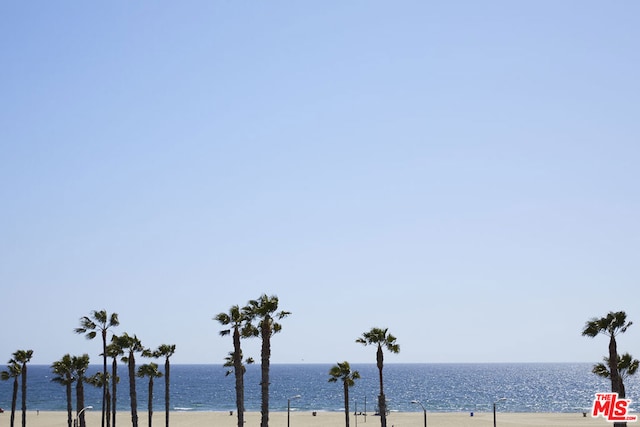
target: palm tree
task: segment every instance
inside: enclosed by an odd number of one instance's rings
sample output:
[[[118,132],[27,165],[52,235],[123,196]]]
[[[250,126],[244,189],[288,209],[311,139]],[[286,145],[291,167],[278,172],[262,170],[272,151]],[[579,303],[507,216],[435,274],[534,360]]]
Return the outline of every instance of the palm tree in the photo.
[[[26,427],[26,411],[27,407],[26,403],[27,399],[27,364],[31,359],[33,355],[33,350],[18,350],[13,354],[13,358],[17,363],[21,364],[21,399],[22,403],[21,407],[22,413],[22,427]]]
[[[111,375],[107,374],[106,378],[102,372],[97,372],[86,379],[86,383],[87,383],[97,388],[103,388],[105,383],[109,384],[110,376]],[[107,385],[106,392],[105,401],[106,423],[106,427],[110,427],[110,417],[111,405],[111,399],[110,390]]]
[[[75,333],[84,334],[87,339],[93,339],[97,336],[97,332],[99,330],[102,338],[103,352],[102,350],[103,360],[103,372],[104,378],[107,378],[107,356],[106,352],[107,340],[107,330],[112,327],[118,326],[119,322],[117,313],[113,313],[109,316],[105,310],[95,311],[94,309],[89,316],[85,316],[80,319],[80,327],[74,329]],[[107,393],[108,383],[105,381],[103,385],[102,408],[102,417],[101,426],[104,427],[106,418],[105,405]]]
[[[229,352],[227,356],[225,358],[225,362],[223,365],[224,367],[233,368],[234,368],[234,352]],[[244,365],[244,363],[248,364],[252,364],[254,363],[254,359],[252,358],[243,359],[243,366],[242,368],[246,373],[246,368]],[[230,369],[225,372],[225,376],[229,376],[230,374],[234,373],[235,369]]]
[[[234,352],[229,352],[225,358],[225,362],[222,366],[233,369],[229,369],[225,372],[225,376],[229,376],[231,374],[235,372],[235,361],[234,363],[235,357]],[[243,360],[242,370],[244,375],[246,372],[246,368],[243,363],[250,364],[254,364],[254,358],[248,358]],[[242,405],[242,409],[244,413],[244,405]],[[244,385],[242,385],[243,390],[244,392]]]
[[[84,354],[81,356],[73,356],[71,360],[72,360],[73,373],[76,378],[76,417],[79,421],[79,427],[85,427],[85,414],[83,410],[85,408],[84,389],[84,385],[87,380],[85,375],[90,363],[90,358],[88,354]]]
[[[118,337],[118,342],[121,348],[128,351],[128,355],[121,358],[123,362],[127,363],[129,375],[129,389],[131,410],[132,427],[138,427],[137,404],[137,396],[135,384],[136,380],[135,359],[135,353],[141,353],[144,349],[140,340],[135,335],[132,337],[125,333]]]
[[[73,363],[70,355],[66,353],[59,361],[55,361],[51,367],[52,371],[56,376],[52,377],[52,381],[65,386],[67,403],[68,427],[72,427],[73,418],[72,391],[72,386],[76,379],[73,374]]]
[[[377,345],[377,365],[379,372],[380,393],[378,397],[378,403],[381,420],[381,426],[386,427],[386,414],[387,410],[386,405],[386,399],[383,388],[383,347],[392,353],[396,354],[400,352],[400,347],[396,342],[396,338],[392,335],[388,333],[388,328],[383,329],[375,327],[368,332],[364,332],[361,337],[357,338],[355,342],[365,345]]]
[[[225,326],[229,326],[232,328],[220,330],[220,336],[226,336],[230,334],[233,329],[233,341],[234,351],[229,353],[229,357],[224,366],[232,367],[235,374],[235,384],[238,427],[244,427],[244,376],[246,369],[243,364],[243,356],[240,342],[241,334],[241,330],[248,320],[245,314],[238,305],[234,305],[230,309],[228,313],[219,313],[214,319]],[[232,372],[228,370],[227,375]]]
[[[140,378],[149,377],[148,390],[148,427],[152,427],[153,403],[153,391],[154,379],[162,377],[164,375],[158,369],[158,365],[152,362],[148,364],[144,364],[138,368],[137,375]]]
[[[12,401],[11,406],[10,427],[14,427],[15,415],[19,385],[18,379],[21,375],[21,366],[16,360],[12,359],[8,362],[7,370],[0,373],[0,378],[4,381],[11,380],[9,379],[13,378]]]
[[[165,371],[164,375],[165,381],[165,426],[169,427],[170,401],[170,363],[169,358],[174,354],[176,349],[176,345],[161,344],[155,352],[155,357],[165,357],[165,362],[164,367]]]
[[[269,372],[271,348],[271,336],[281,331],[281,325],[275,321],[280,320],[291,314],[283,310],[277,313],[279,300],[277,296],[268,296],[264,294],[258,299],[249,301],[247,306],[243,308],[243,312],[247,319],[247,325],[245,329],[246,336],[260,336],[262,340],[261,357],[261,395],[262,399],[261,408],[261,427],[268,427],[269,413]],[[258,319],[257,327],[252,323],[254,319]]]
[[[111,342],[107,347],[107,356],[112,358],[111,386],[111,411],[112,427],[116,427],[116,418],[117,388],[117,383],[119,382],[119,378],[117,374],[117,366],[118,358],[124,354],[122,347],[119,344],[119,338],[113,334]],[[107,415],[107,427],[109,424]]]
[[[611,384],[611,391],[618,393],[621,398],[625,397],[623,389],[623,384],[617,368],[618,355],[616,337],[620,333],[624,333],[632,324],[632,322],[627,322],[624,310],[619,312],[609,312],[606,317],[598,318],[593,318],[586,322],[582,332],[582,336],[594,337],[602,333],[609,337],[609,352],[608,359]]]
[[[627,322],[626,314],[623,310],[618,312],[609,312],[605,317],[597,318],[593,318],[586,322],[582,332],[582,336],[595,337],[601,333],[609,337],[609,347],[608,345],[609,355],[607,360],[609,371],[609,378],[611,382],[611,391],[617,393],[620,398],[625,398],[625,388],[623,383],[623,379],[619,372],[617,363],[619,356],[617,350],[616,336],[620,333],[624,333],[632,324],[632,322]],[[620,423],[616,422],[613,427],[622,427],[626,426],[626,422]]]
[[[623,382],[629,377],[636,373],[640,365],[640,361],[637,359],[633,359],[629,353],[626,353],[618,357],[617,368],[620,376]],[[611,375],[608,366],[610,367],[609,358],[605,357],[604,360],[605,363],[599,363],[593,366],[592,372],[597,375],[604,378],[610,379]],[[622,384],[623,392],[624,394],[624,384]]]
[[[330,375],[329,382],[336,382],[342,379],[344,390],[345,421],[347,427],[349,427],[349,387],[355,386],[355,380],[360,379],[360,375],[358,371],[352,371],[348,362],[346,361],[341,363],[339,362],[330,369],[329,374]]]

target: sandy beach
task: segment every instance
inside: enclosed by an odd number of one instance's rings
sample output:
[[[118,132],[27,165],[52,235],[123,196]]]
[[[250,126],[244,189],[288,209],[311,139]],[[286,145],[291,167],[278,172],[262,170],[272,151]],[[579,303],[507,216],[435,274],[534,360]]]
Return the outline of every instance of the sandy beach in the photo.
[[[512,427],[544,426],[549,427],[594,426],[612,426],[602,418],[584,417],[582,413],[497,413],[497,426]],[[171,412],[169,424],[173,427],[235,427],[237,423],[236,415],[228,412]],[[427,413],[427,423],[429,427],[466,427],[493,426],[493,413],[475,413],[472,418],[469,413]],[[309,412],[290,412],[290,427],[341,427],[345,425],[343,412],[318,412],[316,416]],[[66,412],[30,411],[27,414],[27,426],[32,427],[66,427]],[[388,417],[388,426],[399,427],[423,427],[424,421],[423,412],[406,412],[402,413],[391,413]],[[287,427],[287,412],[271,412],[270,417],[270,427]],[[357,416],[357,425],[366,426],[380,426],[379,416],[368,415],[365,420],[364,416]],[[87,427],[100,427],[100,412],[94,410],[86,414]],[[260,412],[250,412],[245,415],[246,426],[253,427],[260,426]],[[118,414],[117,425],[123,427],[131,425],[130,414],[124,411]],[[164,411],[154,412],[153,426],[164,427]],[[142,410],[139,414],[139,427],[148,426],[147,413]],[[10,414],[6,412],[0,415],[0,423],[7,426]],[[352,413],[350,420],[350,427],[356,427],[356,420]],[[18,411],[16,415],[16,425],[19,425],[21,415]]]

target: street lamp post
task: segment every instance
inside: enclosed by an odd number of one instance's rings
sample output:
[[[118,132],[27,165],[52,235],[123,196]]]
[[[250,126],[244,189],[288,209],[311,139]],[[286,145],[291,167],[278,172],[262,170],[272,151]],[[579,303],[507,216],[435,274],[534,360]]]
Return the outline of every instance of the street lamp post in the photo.
[[[79,419],[79,418],[83,413],[85,410],[89,409],[93,409],[93,406],[87,406],[83,408],[78,412],[74,421],[74,426],[77,427],[78,427]]]
[[[287,411],[287,427],[290,427],[290,405],[291,399],[298,399],[302,396],[301,395],[298,395],[288,398]]]
[[[504,397],[499,399],[493,403],[493,423],[494,427],[496,427],[496,404],[500,402],[508,400]]]
[[[414,404],[418,404],[422,407],[424,416],[424,427],[427,427],[427,414],[426,409],[422,403],[420,401],[416,400],[412,400],[411,403]]]
[[[364,421],[366,424],[367,418],[367,403],[366,394],[364,397]]]
[[[357,401],[358,400],[354,399],[354,413],[355,423],[355,427],[357,427],[358,421],[357,405]]]

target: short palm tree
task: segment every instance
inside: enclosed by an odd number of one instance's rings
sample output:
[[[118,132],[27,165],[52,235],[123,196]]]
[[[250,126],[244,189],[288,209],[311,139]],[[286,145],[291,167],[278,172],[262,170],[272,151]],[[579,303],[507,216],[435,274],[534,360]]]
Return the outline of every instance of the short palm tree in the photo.
[[[86,374],[90,362],[90,358],[88,354],[84,354],[81,356],[73,356],[72,359],[73,373],[76,378],[76,417],[79,421],[79,427],[85,427],[85,413],[83,409],[85,406],[84,385],[87,381]]]
[[[247,305],[242,310],[248,321],[245,331],[247,336],[260,336],[262,340],[261,355],[261,427],[268,427],[269,421],[269,377],[271,346],[271,338],[273,334],[280,332],[282,327],[276,320],[281,320],[290,314],[290,312],[284,311],[277,312],[279,301],[277,295],[270,296],[263,294],[258,299],[249,301]],[[257,325],[253,325],[253,320],[257,320]]]
[[[107,342],[107,333],[108,329],[119,325],[119,321],[117,313],[107,314],[106,310],[93,310],[89,316],[85,316],[80,319],[80,327],[73,329],[77,334],[85,334],[86,339],[94,339],[97,335],[97,331],[99,331],[102,339],[103,371],[103,378],[107,378],[107,356],[106,352]],[[101,426],[105,427],[105,422],[108,417],[105,406],[108,386],[108,382],[104,382],[103,386],[102,405],[102,417]]]
[[[112,427],[116,427],[116,415],[117,393],[117,384],[119,380],[117,373],[118,358],[122,356],[124,353],[118,342],[119,340],[117,336],[113,335],[111,342],[107,347],[107,356],[112,358],[111,385],[111,413]],[[109,424],[108,420],[110,415],[107,415],[107,425]]]
[[[16,407],[17,403],[17,399],[19,388],[19,383],[18,379],[21,375],[21,366],[18,362],[11,358],[8,363],[7,370],[1,372],[0,377],[3,381],[7,381],[13,378],[12,399],[11,408],[10,423],[10,427],[14,427]]]
[[[129,389],[132,425],[134,427],[138,427],[137,404],[137,396],[135,384],[136,382],[135,353],[140,353],[144,351],[141,341],[135,336],[130,336],[126,333],[125,333],[118,337],[118,345],[124,350],[126,355],[121,358],[123,362],[127,363],[129,376]]]
[[[153,393],[154,379],[162,377],[162,373],[158,369],[158,365],[152,362],[148,364],[144,364],[139,367],[137,372],[137,376],[141,378],[147,377],[149,378],[148,389],[148,427],[152,427],[153,403]]]
[[[618,357],[617,368],[622,381],[623,392],[624,394],[624,380],[631,376],[636,374],[640,363],[639,359],[634,359],[628,352]],[[599,363],[593,366],[592,372],[597,375],[604,378],[610,379],[611,375],[608,367],[610,367],[609,358],[605,357],[604,360],[605,363]]]
[[[213,318],[223,325],[230,327],[220,331],[220,336],[226,336],[232,333],[232,337],[234,350],[230,353],[224,366],[233,367],[233,371],[235,375],[235,382],[237,417],[238,427],[244,427],[244,376],[246,369],[243,364],[243,356],[241,348],[241,331],[248,320],[245,314],[237,304],[230,308],[229,313],[221,312]]]
[[[399,353],[400,349],[399,345],[396,342],[396,338],[392,335],[388,333],[388,328],[384,329],[375,327],[369,331],[363,333],[361,337],[357,338],[355,342],[365,345],[377,345],[377,365],[379,372],[380,393],[378,397],[378,404],[382,427],[386,427],[386,415],[387,411],[386,402],[386,398],[384,394],[383,383],[383,347],[387,349],[390,352],[395,354]]]
[[[21,365],[21,399],[22,421],[22,427],[26,427],[27,393],[27,364],[33,356],[33,350],[19,350],[12,354],[14,360]]]
[[[103,372],[97,372],[86,379],[86,383],[102,390],[106,381],[108,385],[110,380],[110,375],[104,376]],[[111,405],[110,407],[111,401],[110,389],[107,385],[106,392],[105,401],[106,423],[106,427],[110,427],[110,417]]]
[[[71,356],[66,353],[60,360],[53,363],[51,367],[53,374],[55,375],[52,379],[52,381],[65,386],[67,405],[67,419],[68,427],[72,427],[73,419],[72,386],[76,379],[73,374],[73,365]]]
[[[336,382],[340,379],[343,383],[344,393],[345,419],[345,423],[346,427],[349,427],[349,387],[355,386],[355,380],[360,379],[360,375],[358,371],[352,371],[348,362],[346,361],[341,363],[339,362],[330,369],[329,374],[330,375],[329,382]]]
[[[170,399],[170,357],[174,354],[176,349],[176,345],[161,344],[158,348],[154,353],[156,357],[164,357],[165,359],[164,367],[165,371],[164,373],[165,385],[165,427],[169,427]]]
[[[233,369],[230,369],[225,372],[225,376],[228,376],[235,372],[234,363],[234,358],[235,360],[234,352],[229,352],[227,356],[225,357],[223,367],[231,368]],[[252,358],[243,359],[243,366],[242,368],[246,373],[246,368],[244,365],[244,363],[249,364],[253,364],[254,362],[253,358]]]

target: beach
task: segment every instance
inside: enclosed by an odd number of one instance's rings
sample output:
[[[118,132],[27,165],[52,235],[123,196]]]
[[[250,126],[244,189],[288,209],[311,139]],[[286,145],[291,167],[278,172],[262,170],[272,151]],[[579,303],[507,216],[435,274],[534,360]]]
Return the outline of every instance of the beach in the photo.
[[[497,413],[497,426],[506,427],[518,427],[541,426],[547,427],[608,426],[613,425],[602,418],[592,418],[588,413],[585,418],[582,413]],[[227,412],[192,412],[170,412],[170,427],[237,427],[237,418],[235,412],[231,415]],[[493,426],[493,414],[488,412],[469,414],[471,413],[427,413],[427,423],[428,427],[472,427]],[[317,412],[315,416],[309,411],[289,413],[291,427],[341,427],[345,425],[344,412]],[[67,412],[51,411],[27,411],[27,426],[32,427],[63,427],[67,425]],[[424,427],[424,416],[422,412],[392,412],[387,418],[388,427]],[[287,412],[271,412],[269,420],[270,427],[287,427]],[[357,426],[380,426],[379,416],[371,415],[365,417],[360,414],[357,418]],[[86,427],[100,427],[100,412],[94,410],[86,413]],[[260,427],[260,412],[247,412],[245,416],[245,425],[249,427]],[[118,412],[117,426],[125,427],[131,425],[130,412]],[[153,414],[152,426],[165,427],[165,412],[158,411]],[[148,414],[140,410],[138,414],[138,424],[142,427],[148,426]],[[8,426],[9,412],[0,414],[0,423]],[[350,427],[356,427],[356,417],[351,413],[350,420]],[[16,412],[16,425],[20,425],[21,413]]]

